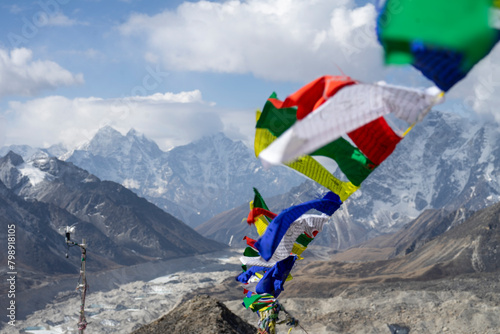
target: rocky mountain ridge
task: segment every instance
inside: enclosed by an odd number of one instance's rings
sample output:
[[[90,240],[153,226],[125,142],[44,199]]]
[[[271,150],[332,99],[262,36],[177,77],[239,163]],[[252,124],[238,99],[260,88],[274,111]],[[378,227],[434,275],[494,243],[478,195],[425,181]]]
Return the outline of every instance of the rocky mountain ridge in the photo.
[[[428,210],[391,236],[380,236],[378,243],[373,240],[336,255],[329,261],[311,261],[312,248],[303,253],[305,260],[299,262],[293,273],[293,280],[286,283],[280,300],[289,312],[300,320],[302,325],[310,333],[390,333],[390,324],[395,328],[407,328],[411,332],[468,334],[473,333],[495,333],[498,327],[499,291],[498,273],[500,269],[500,202],[475,213],[459,210],[448,213],[444,210]],[[241,287],[234,281],[234,274],[228,273],[229,277],[220,285],[214,287],[200,286],[183,298],[179,305],[189,305],[191,297],[201,292],[216,296],[234,313],[251,323],[256,323],[255,315],[241,306]],[[353,251],[372,253],[376,251],[376,245],[382,251],[386,248],[399,249],[397,254],[385,251],[385,259],[360,260],[340,261],[338,256]],[[119,322],[113,318],[109,309],[99,309],[101,322],[97,325],[112,330]],[[176,276],[164,278],[169,294],[184,274],[180,273]],[[123,294],[128,301],[132,292],[122,287],[113,294],[105,293],[118,301]],[[165,320],[166,326],[177,317],[168,315],[156,321]],[[132,287],[133,293],[137,294],[144,283]],[[413,244],[415,249],[407,252],[408,246]],[[158,291],[164,291],[157,279]],[[121,312],[122,308],[116,306],[115,313]],[[221,277],[213,273],[207,277]],[[49,307],[44,314],[51,314]],[[103,295],[100,300],[109,300]],[[117,318],[124,324],[124,318]],[[218,323],[211,321],[210,326]]]
[[[257,328],[249,324],[233,313],[222,303],[215,299],[207,295],[199,295],[186,302],[181,304],[157,320],[134,331],[130,334],[156,334],[163,333],[182,334],[186,333],[195,334],[253,334],[257,332]]]
[[[64,226],[76,225],[78,238],[85,237],[96,261],[91,263],[89,269],[101,269],[107,265],[129,265],[152,260],[186,256],[213,251],[224,247],[218,243],[204,238],[182,222],[120,185],[109,181],[102,181],[93,175],[69,163],[53,158],[42,158],[26,162],[17,154],[10,152],[0,160],[0,183],[1,209],[5,212],[0,218],[7,224],[12,223],[19,227],[19,238],[29,238],[36,247],[42,245],[51,249],[41,262],[26,260],[26,264],[32,263],[33,269],[42,270],[46,266],[50,266],[46,273],[69,272],[64,267],[54,266],[50,264],[55,255],[54,251],[63,249],[64,243],[63,230]],[[32,249],[27,246],[25,250]]]
[[[310,197],[299,195],[310,192],[311,185],[297,187],[305,180],[294,172],[284,167],[263,171],[259,162],[241,142],[233,142],[221,133],[163,153],[154,142],[132,130],[124,136],[113,128],[102,128],[88,144],[65,155],[65,159],[87,168],[103,179],[112,179],[150,200],[166,211],[189,222],[194,226],[215,216],[207,225],[218,225],[220,232],[211,227],[207,235],[220,234],[218,241],[228,244],[232,235],[236,241],[241,233],[240,221],[246,216],[243,209],[252,198],[252,187],[258,188],[266,200],[285,192],[271,209],[278,212],[286,206],[318,197],[326,190],[317,185]],[[336,213],[316,242],[321,245],[329,245],[334,249],[345,249],[376,236],[396,231],[428,209],[444,209],[451,211],[461,208],[474,211],[483,208],[500,200],[500,153],[496,143],[500,140],[495,125],[476,123],[454,114],[433,111],[402,140],[393,154],[367,178],[360,189],[348,199]],[[223,210],[238,208],[238,212],[230,211],[227,217]],[[220,225],[220,221],[227,221],[225,226]]]
[[[174,148],[167,152],[160,150],[157,144],[132,129],[124,136],[109,126],[101,129],[89,143],[63,156],[65,160],[71,162],[89,171],[104,180],[110,180],[121,184],[192,226],[196,226],[217,214],[248,201],[252,196],[252,187],[256,186],[265,189],[274,195],[284,192],[303,181],[303,177],[283,167],[276,170],[264,170],[251,151],[241,142],[231,140],[221,133],[206,137],[192,143]]]
[[[476,211],[500,201],[500,152],[496,144],[499,139],[497,128],[493,125],[474,123],[461,118],[457,115],[432,111],[423,122],[417,125],[400,143],[392,155],[387,158],[364,182],[359,190],[346,200],[315,240],[313,244],[331,247],[335,250],[343,250],[377,236],[398,231],[426,210],[444,210],[449,213],[462,208],[467,211]],[[243,235],[254,232],[238,223],[248,214],[248,204],[228,212],[220,214],[196,229],[202,234],[227,244],[231,236],[236,240],[242,239]],[[278,213],[288,205],[293,205],[319,197],[326,191],[317,185],[305,183],[286,194],[273,197],[261,191],[271,210]]]
[[[491,124],[481,124],[462,118],[455,114],[440,112],[432,112],[411,131],[397,147],[394,153],[366,179],[361,188],[347,203],[354,218],[367,226],[374,227],[380,232],[389,232],[401,227],[426,209],[440,209],[455,210],[462,207],[475,211],[500,201],[500,184],[497,177],[500,173],[499,147],[495,144],[500,140],[497,127]]]

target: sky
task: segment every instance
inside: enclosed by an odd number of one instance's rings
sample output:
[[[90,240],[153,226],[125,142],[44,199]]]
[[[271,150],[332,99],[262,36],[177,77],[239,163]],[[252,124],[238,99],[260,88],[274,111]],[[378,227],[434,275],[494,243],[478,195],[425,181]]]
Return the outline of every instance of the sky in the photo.
[[[212,133],[223,131],[233,139],[242,140],[250,146],[254,136],[255,110],[261,108],[273,90],[282,99],[318,76],[345,74],[364,82],[386,81],[393,84],[425,88],[433,85],[411,66],[387,67],[383,65],[383,51],[377,41],[374,30],[377,11],[375,1],[351,0],[238,0],[221,1],[93,0],[55,0],[13,1],[5,0],[0,3],[0,147],[13,144],[46,147],[60,143],[71,149],[90,140],[99,128],[109,125],[124,133],[132,128],[154,140],[165,150],[187,143]],[[500,50],[498,46],[447,94],[447,101],[440,109],[480,120],[500,121],[500,114],[495,110],[500,103]]]

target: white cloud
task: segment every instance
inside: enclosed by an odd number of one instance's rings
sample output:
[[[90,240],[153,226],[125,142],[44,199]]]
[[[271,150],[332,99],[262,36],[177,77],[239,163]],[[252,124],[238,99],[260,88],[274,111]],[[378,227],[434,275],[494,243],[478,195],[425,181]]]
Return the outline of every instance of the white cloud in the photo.
[[[2,147],[5,145],[5,141],[7,129],[7,121],[5,117],[1,115],[0,116],[0,147]]]
[[[95,97],[70,99],[60,96],[51,96],[32,100],[25,102],[11,101],[7,111],[3,114],[5,125],[5,144],[26,144],[38,147],[44,143],[48,145],[64,143],[69,149],[90,140],[101,126],[109,125],[124,133],[133,128],[154,140],[164,149],[166,149],[195,140],[205,135],[221,131],[230,133],[234,138],[250,140],[253,133],[254,111],[231,111],[215,108],[213,103],[205,102],[199,90],[189,92],[171,93],[157,93],[152,95],[113,99],[104,99]]]
[[[500,45],[497,45],[492,52],[477,64],[468,74],[464,79],[451,88],[448,93],[447,97],[455,100],[450,110],[459,113],[470,113],[472,110],[480,118],[486,121],[495,121],[500,124],[500,114],[497,109],[500,104]]]
[[[372,80],[379,79],[384,70],[382,59],[382,50],[376,39],[375,32],[376,10],[372,4],[356,7],[354,0],[245,0],[241,1],[228,1],[221,3],[205,1],[183,3],[175,11],[166,10],[156,15],[134,14],[118,28],[124,36],[136,36],[147,44],[144,57],[149,60],[159,59],[168,70],[209,71],[227,73],[252,73],[258,77],[266,79],[304,81],[321,75],[339,73],[337,65],[347,74],[362,80]]]
[[[32,50],[24,48],[17,48],[9,52],[0,48],[0,97],[12,95],[31,96],[35,95],[44,90],[50,89],[54,89],[61,86],[66,86],[84,83],[83,74],[73,74],[56,63],[48,60],[33,60]]]
[[[413,86],[428,86],[433,85],[409,65],[400,67],[384,67],[383,62],[383,51],[377,40],[375,31],[376,11],[372,4],[357,6],[354,0],[232,0],[223,2],[200,1],[196,2],[185,2],[174,10],[166,10],[156,15],[134,14],[118,29],[124,36],[137,37],[137,43],[145,43],[144,58],[150,63],[160,63],[169,70],[205,71],[227,73],[252,73],[257,77],[266,79],[305,82],[325,74],[339,74],[339,69],[357,80],[368,81],[388,80],[392,83]],[[467,77],[450,90],[446,97],[452,102],[451,110],[466,114],[473,111],[482,118],[500,121],[500,114],[496,110],[500,101],[500,47],[497,46],[495,50],[471,71]]]

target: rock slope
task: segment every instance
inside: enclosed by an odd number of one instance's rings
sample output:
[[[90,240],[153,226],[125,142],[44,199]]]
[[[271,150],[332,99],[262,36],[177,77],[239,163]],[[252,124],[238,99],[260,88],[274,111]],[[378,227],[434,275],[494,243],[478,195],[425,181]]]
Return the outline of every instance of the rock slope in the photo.
[[[200,295],[178,306],[167,314],[154,322],[135,331],[131,334],[158,334],[162,333],[181,334],[189,333],[192,334],[255,334],[257,329],[240,318],[233,313],[222,303],[213,298],[206,295]]]
[[[69,259],[65,258],[66,249],[64,231],[65,226],[75,225],[76,231],[72,235],[73,240],[80,242],[85,238],[87,246],[87,269],[90,273],[147,262],[183,257],[211,252],[225,248],[222,244],[205,238],[179,220],[120,185],[109,181],[101,181],[93,175],[69,163],[53,158],[42,158],[26,162],[19,156],[12,152],[0,159],[0,226],[14,225],[16,232],[16,269],[19,275],[17,297],[39,287],[44,298],[36,301],[37,306],[51,299],[55,293],[43,291],[46,286],[53,284],[64,275],[78,274],[80,267],[80,251],[77,246],[69,249]],[[0,232],[0,246],[7,250],[7,227]],[[7,268],[7,252],[0,252],[0,264],[4,273]],[[32,307],[20,302],[17,315],[25,314]],[[0,297],[0,305],[7,301],[6,293]],[[2,281],[0,287],[3,291],[8,282]]]
[[[280,296],[280,300],[291,314],[300,320],[307,331],[314,333],[332,333],[389,334],[389,324],[410,329],[410,333],[496,334],[500,325],[500,282],[498,278],[500,271],[500,202],[470,215],[460,210],[449,214],[439,211],[428,211],[409,225],[407,229],[386,238],[377,238],[380,248],[376,248],[377,243],[375,239],[363,245],[348,250],[351,262],[340,262],[343,253],[335,254],[333,260],[323,261],[308,261],[309,254],[304,253],[305,261],[299,263],[292,273],[293,279],[285,284],[285,290]],[[241,299],[227,290],[243,289],[234,283],[234,278],[228,278],[223,284],[206,292],[224,301],[229,308],[249,321],[256,318],[251,312],[241,307]],[[406,250],[408,245],[416,245],[412,251],[395,254],[394,250],[401,246]],[[408,229],[415,232],[413,241],[404,239],[408,236]],[[372,255],[378,249],[386,260],[381,260]]]
[[[104,257],[122,264],[132,264],[147,260],[176,257],[214,251],[224,246],[203,237],[174,217],[119,184],[108,181],[102,181],[92,174],[69,163],[53,158],[42,158],[27,162],[13,152],[0,159],[0,180],[15,194],[25,200],[36,201],[59,207],[77,218],[76,222],[83,221],[92,225],[100,234],[105,236],[106,240],[101,239],[89,241],[89,248],[101,247]],[[128,251],[128,256],[119,256],[113,252],[116,248]],[[56,230],[62,226],[52,226]],[[67,224],[72,226],[74,221]]]

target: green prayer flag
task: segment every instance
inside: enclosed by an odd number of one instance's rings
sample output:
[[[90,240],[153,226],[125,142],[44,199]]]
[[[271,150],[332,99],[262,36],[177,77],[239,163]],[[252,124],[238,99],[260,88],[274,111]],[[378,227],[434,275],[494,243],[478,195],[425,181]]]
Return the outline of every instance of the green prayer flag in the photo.
[[[300,244],[305,247],[307,247],[309,243],[313,241],[315,239],[309,237],[305,234],[304,233],[300,235],[299,236],[296,240],[296,242]]]
[[[256,188],[253,188],[254,192],[254,197],[253,206],[256,208],[260,208],[270,211],[261,195]]]
[[[246,249],[244,251],[243,255],[249,257],[258,257],[260,256],[258,252],[254,249],[250,247],[246,247]]]
[[[346,176],[355,186],[359,186],[370,174],[375,169],[376,165],[369,160],[359,149],[355,147],[342,137],[332,142],[311,153],[312,156],[324,156],[335,160],[341,170]]]
[[[343,138],[340,138],[309,154],[312,156],[324,156],[334,160],[338,165],[340,169],[346,176],[350,182],[356,186],[360,185],[376,167],[357,147],[353,146],[350,142]],[[276,95],[274,92],[265,104],[261,115],[255,127],[269,130],[274,136],[278,137],[294,124],[296,120],[296,108],[277,108],[269,99],[276,99]]]
[[[245,297],[243,298],[243,302],[245,306],[247,309],[255,302],[262,298],[263,296],[259,294],[255,294],[250,297]]]
[[[462,70],[467,71],[490,51],[497,39],[498,31],[490,26],[490,17],[493,4],[493,0],[387,0],[382,14],[379,19],[379,33],[380,39],[386,51],[386,63],[395,64],[413,63],[413,56],[411,52],[411,44],[416,41],[432,47],[447,49],[464,55]]]

